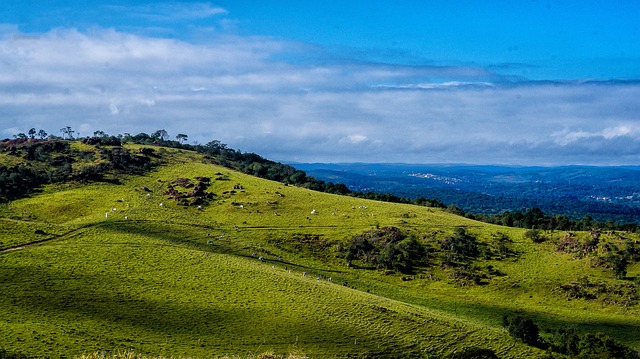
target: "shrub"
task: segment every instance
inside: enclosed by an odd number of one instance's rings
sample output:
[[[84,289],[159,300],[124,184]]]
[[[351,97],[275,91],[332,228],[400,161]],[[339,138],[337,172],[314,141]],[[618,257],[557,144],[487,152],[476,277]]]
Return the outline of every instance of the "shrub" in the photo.
[[[467,234],[464,228],[456,228],[453,236],[446,238],[441,244],[442,251],[445,251],[445,262],[452,264],[455,262],[468,262],[469,259],[477,257],[480,253],[480,249],[475,237]]]
[[[24,354],[11,353],[1,348],[0,349],[0,359],[27,359],[27,356],[23,355]]]
[[[81,142],[89,145],[100,146],[121,146],[121,140],[118,138],[114,136],[103,136],[99,137],[88,137],[81,140]]]
[[[404,273],[410,273],[416,265],[423,263],[426,258],[426,252],[424,247],[412,236],[408,237],[396,227],[385,227],[368,231],[353,237],[346,252],[345,258],[349,264],[354,260],[358,260],[363,263],[373,265],[377,268],[392,269]]]
[[[602,333],[588,333],[580,334],[573,328],[562,328],[553,332],[549,339],[549,343],[553,351],[574,357],[583,358],[606,358],[635,359],[640,358],[637,352]]]
[[[536,229],[531,229],[526,231],[523,235],[525,239],[528,239],[535,243],[541,243],[545,241],[547,239],[541,233],[541,231]]]
[[[512,337],[522,340],[525,344],[534,345],[539,342],[539,329],[535,323],[528,317],[521,315],[517,315],[513,316],[503,316],[503,325],[507,330]]]

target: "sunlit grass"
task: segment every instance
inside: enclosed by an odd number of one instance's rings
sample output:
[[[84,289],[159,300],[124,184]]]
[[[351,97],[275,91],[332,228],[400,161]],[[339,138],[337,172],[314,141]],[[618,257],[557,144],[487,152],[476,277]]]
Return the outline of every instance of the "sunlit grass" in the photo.
[[[521,312],[531,315],[546,329],[572,325],[584,330],[603,331],[631,345],[640,345],[638,307],[609,306],[597,301],[567,300],[557,286],[586,275],[614,282],[611,272],[557,251],[552,243],[534,244],[522,237],[523,230],[484,224],[431,208],[378,202],[315,192],[260,179],[204,163],[202,156],[186,151],[162,150],[165,164],[142,176],[122,176],[119,183],[65,184],[45,187],[41,194],[12,202],[0,209],[1,248],[24,247],[0,254],[0,347],[41,356],[65,356],[130,350],[162,357],[254,357],[262,353],[304,353],[310,357],[369,355],[393,357],[393,353],[448,353],[464,347],[489,347],[502,357],[521,357],[542,353],[511,340],[499,325],[503,314]],[[462,226],[484,243],[491,243],[492,236],[499,232],[507,235],[516,254],[503,260],[480,259],[482,265],[491,265],[505,275],[493,277],[486,285],[461,287],[450,279],[450,269],[434,264],[408,277],[369,269],[348,268],[335,249],[359,232],[383,226],[395,226],[414,234],[433,248],[456,227]],[[199,176],[212,178],[208,191],[216,195],[201,208],[179,205],[164,194],[169,183],[180,177],[193,180]],[[302,246],[298,240],[309,234],[328,245],[324,247]],[[629,268],[629,277],[638,278],[637,265]]]

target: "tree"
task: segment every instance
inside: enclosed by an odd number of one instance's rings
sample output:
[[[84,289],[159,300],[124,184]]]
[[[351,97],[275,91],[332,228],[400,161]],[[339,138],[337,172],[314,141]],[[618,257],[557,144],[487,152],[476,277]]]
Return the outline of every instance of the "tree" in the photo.
[[[93,133],[95,137],[107,137],[107,135],[104,131],[100,130],[96,130],[98,131],[94,131],[94,133]]]
[[[66,136],[68,140],[74,139],[73,134],[75,133],[70,126],[67,126],[60,129],[63,135],[62,137],[64,140],[65,136]]]
[[[152,138],[157,140],[164,141],[167,139],[168,135],[167,131],[163,129],[162,129],[155,131],[151,136]]]
[[[476,257],[481,253],[476,238],[468,234],[465,229],[461,227],[455,228],[453,236],[444,239],[441,244],[441,248],[445,251],[445,259],[448,264],[454,264],[454,262],[469,262],[470,259]]]
[[[602,333],[580,333],[574,328],[562,328],[551,333],[548,343],[554,351],[571,357],[582,358],[639,358],[638,354],[632,349],[622,344]]]
[[[188,135],[184,134],[180,134],[176,135],[176,140],[178,140],[181,144],[188,139]]]
[[[33,139],[33,137],[34,139],[36,134],[36,130],[35,128],[31,128],[28,132],[29,137]]]
[[[370,264],[380,269],[391,269],[403,273],[410,273],[416,265],[423,264],[426,260],[426,249],[417,240],[414,236],[407,236],[395,227],[386,227],[378,229],[367,231],[352,238],[344,256],[349,266],[353,260],[359,260],[365,264]]]
[[[204,146],[206,147],[215,150],[222,150],[227,149],[227,145],[218,140],[214,140],[209,142]]]
[[[531,229],[526,231],[523,235],[524,238],[529,239],[533,242],[536,243],[540,243],[545,241],[546,239],[541,233],[539,230],[535,229]]]
[[[515,338],[520,339],[527,344],[534,345],[539,342],[539,329],[535,323],[531,319],[527,317],[522,315],[508,316],[505,315],[503,318],[503,327],[505,327],[511,336]]]
[[[625,279],[625,278],[627,274],[628,261],[625,255],[624,254],[620,254],[616,256],[615,256],[612,261],[612,266],[615,274],[618,279]]]
[[[40,139],[44,139],[48,136],[47,132],[41,129],[40,129],[37,134]]]

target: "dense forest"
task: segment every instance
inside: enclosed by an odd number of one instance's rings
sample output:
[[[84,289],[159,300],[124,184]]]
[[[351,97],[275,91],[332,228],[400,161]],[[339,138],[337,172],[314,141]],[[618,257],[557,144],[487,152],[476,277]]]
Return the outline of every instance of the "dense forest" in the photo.
[[[31,129],[28,134],[21,133],[0,142],[0,152],[21,159],[14,165],[0,165],[0,201],[5,202],[29,195],[43,185],[71,181],[117,181],[118,174],[142,174],[161,161],[154,148],[161,146],[195,151],[204,155],[208,162],[262,178],[323,192],[396,203],[408,203],[423,206],[442,208],[452,213],[485,222],[514,227],[549,230],[588,230],[595,228],[637,231],[637,223],[620,223],[612,221],[596,221],[587,214],[577,221],[565,215],[548,215],[536,207],[513,211],[506,211],[492,215],[467,212],[455,205],[447,205],[442,199],[420,197],[412,199],[387,193],[380,193],[372,191],[352,191],[344,184],[319,180],[292,166],[269,160],[257,154],[236,150],[215,139],[203,145],[185,143],[188,138],[186,134],[178,134],[173,141],[165,130],[157,130],[151,134],[141,133],[134,135],[128,134],[113,136],[97,130],[92,137],[75,138],[70,127],[61,128],[62,136],[49,135],[43,130]],[[96,147],[96,151],[83,151],[71,148],[69,140]],[[122,147],[125,142],[148,146],[135,153]]]

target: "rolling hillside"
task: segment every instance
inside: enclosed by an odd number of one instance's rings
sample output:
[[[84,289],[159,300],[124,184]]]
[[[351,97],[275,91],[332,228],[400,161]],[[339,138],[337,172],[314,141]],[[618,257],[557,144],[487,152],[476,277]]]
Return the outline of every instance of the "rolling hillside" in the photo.
[[[142,354],[205,358],[228,355],[252,356],[262,353],[300,353],[310,357],[445,357],[472,348],[490,349],[500,358],[545,357],[546,351],[511,337],[502,326],[503,315],[527,314],[544,332],[571,326],[581,332],[602,332],[631,347],[640,348],[639,263],[629,262],[624,278],[618,280],[610,268],[595,262],[614,246],[638,242],[632,233],[602,233],[590,255],[558,250],[563,241],[591,239],[590,233],[544,233],[536,244],[521,230],[476,222],[433,208],[373,201],[318,192],[253,177],[211,163],[211,159],[191,151],[158,148],[150,168],[138,174],[112,174],[95,181],[74,181],[48,185],[30,196],[0,205],[0,349],[37,357],[72,357],[91,352],[129,350]],[[364,257],[345,258],[355,236],[375,233],[392,227],[425,248],[420,261],[410,271],[378,266]],[[446,243],[461,237],[473,244],[474,251],[458,252]],[[86,152],[99,151],[92,146],[72,143]],[[140,145],[124,145],[132,153],[142,152]],[[0,162],[10,158],[1,153]]]

